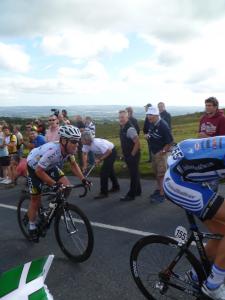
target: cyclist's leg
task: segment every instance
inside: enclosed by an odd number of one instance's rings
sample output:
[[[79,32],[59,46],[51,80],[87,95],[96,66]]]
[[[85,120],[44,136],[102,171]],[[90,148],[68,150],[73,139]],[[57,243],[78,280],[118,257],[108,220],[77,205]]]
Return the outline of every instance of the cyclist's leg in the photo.
[[[212,233],[218,233],[224,235],[224,236],[221,241],[217,241],[213,240],[208,242],[207,245],[206,250],[207,248],[207,255],[209,251],[209,255],[211,254],[215,256],[215,261],[214,261],[217,266],[223,269],[225,269],[225,202],[223,202],[223,203],[218,210],[215,215],[211,220],[207,220],[204,222],[205,224]],[[208,245],[209,242],[209,247]]]
[[[220,222],[214,219],[210,220],[206,220],[204,223],[210,232],[214,233],[215,234],[220,234],[225,236],[225,223]],[[216,257],[219,244],[220,244],[220,241],[216,240],[209,240],[206,245],[205,247],[206,253],[208,257],[211,261],[214,261]]]
[[[37,229],[36,222],[38,210],[40,206],[41,202],[41,194],[42,184],[43,184],[40,178],[39,179],[32,168],[28,167],[28,178],[27,183],[28,181],[28,186],[31,197],[31,199],[28,210],[28,218],[29,220],[28,229],[32,240],[37,241],[38,241]]]
[[[30,224],[31,223],[35,223],[37,217],[37,213],[41,203],[41,195],[39,194],[35,194],[37,195],[31,195],[31,199],[28,211],[28,216]]]

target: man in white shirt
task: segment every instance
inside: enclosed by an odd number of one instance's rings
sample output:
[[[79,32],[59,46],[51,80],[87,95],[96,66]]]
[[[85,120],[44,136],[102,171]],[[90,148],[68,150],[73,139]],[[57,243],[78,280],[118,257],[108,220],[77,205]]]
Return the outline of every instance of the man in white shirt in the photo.
[[[107,197],[109,192],[115,192],[121,190],[114,170],[114,164],[116,157],[116,150],[113,143],[107,140],[99,138],[94,138],[90,131],[84,131],[81,136],[81,141],[83,145],[82,149],[83,155],[83,170],[87,169],[88,154],[91,150],[95,155],[95,164],[98,165],[103,161],[100,172],[100,183],[101,189],[99,195],[96,196],[95,199],[101,199]],[[112,188],[108,191],[108,179],[110,178],[112,182]]]

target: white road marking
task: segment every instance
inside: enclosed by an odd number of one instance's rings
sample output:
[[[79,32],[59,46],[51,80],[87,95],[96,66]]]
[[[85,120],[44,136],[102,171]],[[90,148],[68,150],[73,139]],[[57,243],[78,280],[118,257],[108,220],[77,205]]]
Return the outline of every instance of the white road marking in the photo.
[[[91,224],[93,227],[97,227],[107,229],[123,232],[132,234],[137,235],[143,236],[154,235],[154,233],[142,231],[140,230],[132,229],[124,227],[111,225],[97,222],[91,222]],[[0,207],[13,210],[17,210],[17,208],[16,206],[8,205],[0,203]]]
[[[133,229],[119,226],[115,226],[113,225],[96,222],[91,222],[91,224],[93,227],[97,227],[105,229],[108,229],[116,231],[123,232],[136,235],[143,236],[156,235],[156,233],[149,232]],[[0,207],[9,209],[13,210],[17,210],[17,208],[16,206],[8,205],[0,203]],[[195,242],[191,242],[193,243],[190,245],[196,246]],[[170,236],[170,238],[177,240],[175,237]],[[23,211],[26,211],[24,208]],[[205,243],[204,244],[205,246]]]

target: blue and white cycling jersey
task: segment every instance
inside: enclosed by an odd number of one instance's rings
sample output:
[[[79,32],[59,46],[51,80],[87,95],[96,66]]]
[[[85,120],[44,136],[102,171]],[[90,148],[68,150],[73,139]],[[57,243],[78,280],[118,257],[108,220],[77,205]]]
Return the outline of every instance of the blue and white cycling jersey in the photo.
[[[213,137],[201,139],[193,139],[185,140],[179,143],[173,149],[171,154],[168,159],[168,164],[169,168],[180,174],[184,179],[189,180],[195,182],[199,182],[212,181],[217,180],[221,178],[225,178],[225,136],[216,136],[218,137]]]
[[[217,194],[217,185],[220,178],[225,178],[225,136],[219,136],[201,139],[193,139],[185,140],[177,144],[173,149],[171,154],[168,159],[168,169],[164,178],[164,190],[166,197],[176,204],[193,213],[204,220],[212,216],[223,202],[223,198]]]

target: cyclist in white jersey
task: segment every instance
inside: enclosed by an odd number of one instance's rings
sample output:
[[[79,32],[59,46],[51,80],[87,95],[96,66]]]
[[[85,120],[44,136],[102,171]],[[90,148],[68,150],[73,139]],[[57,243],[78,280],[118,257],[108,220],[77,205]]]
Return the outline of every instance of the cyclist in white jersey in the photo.
[[[56,190],[61,185],[69,185],[70,183],[67,177],[66,177],[61,169],[65,161],[69,161],[73,174],[79,178],[84,185],[90,185],[90,183],[84,176],[75,160],[74,154],[75,154],[81,134],[78,128],[71,125],[66,125],[59,128],[60,141],[57,143],[50,142],[43,145],[41,147],[35,148],[31,151],[27,158],[28,172],[29,173],[28,180],[29,189],[31,196],[31,200],[28,212],[29,222],[29,231],[31,240],[38,242],[36,222],[37,212],[41,202],[41,190],[44,183],[52,187]]]

